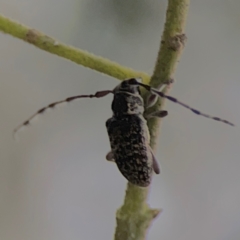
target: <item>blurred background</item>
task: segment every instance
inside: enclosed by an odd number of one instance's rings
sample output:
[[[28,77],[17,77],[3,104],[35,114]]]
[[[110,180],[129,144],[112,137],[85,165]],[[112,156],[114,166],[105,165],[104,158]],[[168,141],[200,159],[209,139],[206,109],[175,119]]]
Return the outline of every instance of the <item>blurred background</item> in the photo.
[[[10,36],[0,33],[0,113],[0,240],[47,240],[112,239],[115,228],[115,212],[122,204],[126,186],[126,182],[114,164],[106,161],[105,156],[110,147],[104,122],[112,115],[110,107],[113,96],[108,96],[102,99],[89,99],[78,101],[60,109],[44,114],[27,129],[19,134],[19,141],[13,141],[12,132],[15,127],[40,108],[52,102],[76,95],[94,93],[98,90],[111,89],[120,82],[114,79],[43,51]],[[170,114],[163,121],[157,157],[161,163],[161,174],[153,178],[148,204],[155,208],[162,208],[164,212],[152,223],[147,239],[178,240],[204,239],[219,240],[235,240],[240,238],[240,158],[240,106],[240,29],[239,0],[191,0],[186,32],[188,40],[175,75],[176,81],[170,94],[204,112],[227,119],[235,123],[236,128],[197,116],[178,105],[167,102],[166,107]],[[152,74],[163,27],[167,1],[159,0],[146,1],[142,0],[67,0],[0,0],[1,13],[24,24],[37,29],[61,41],[110,59],[132,68]]]

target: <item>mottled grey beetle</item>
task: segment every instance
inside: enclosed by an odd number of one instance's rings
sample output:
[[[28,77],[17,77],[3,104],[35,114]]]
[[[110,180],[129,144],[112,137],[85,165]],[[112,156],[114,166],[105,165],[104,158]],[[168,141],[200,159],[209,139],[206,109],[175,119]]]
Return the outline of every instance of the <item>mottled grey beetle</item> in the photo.
[[[199,111],[177,100],[176,98],[166,95],[162,92],[140,82],[137,79],[133,78],[122,81],[117,87],[112,90],[99,91],[92,95],[82,95],[70,97],[64,100],[52,103],[41,109],[22,124],[15,129],[14,133],[18,131],[21,127],[29,125],[30,122],[35,116],[44,112],[49,108],[53,108],[58,104],[66,102],[70,102],[76,99],[83,98],[100,98],[112,93],[114,97],[112,105],[113,116],[106,121],[106,125],[110,141],[111,151],[106,155],[106,159],[110,161],[114,161],[125,178],[131,183],[141,187],[146,187],[151,183],[152,171],[159,175],[160,171],[158,163],[149,144],[150,140],[149,131],[147,125],[146,118],[155,117],[164,117],[168,114],[167,111],[162,110],[149,114],[151,115],[144,116],[144,104],[143,99],[140,94],[140,86],[151,92],[146,108],[152,106],[156,101],[158,97],[166,98],[171,101],[177,103],[199,115],[234,126],[231,122],[199,112]],[[167,84],[172,82],[170,80]]]

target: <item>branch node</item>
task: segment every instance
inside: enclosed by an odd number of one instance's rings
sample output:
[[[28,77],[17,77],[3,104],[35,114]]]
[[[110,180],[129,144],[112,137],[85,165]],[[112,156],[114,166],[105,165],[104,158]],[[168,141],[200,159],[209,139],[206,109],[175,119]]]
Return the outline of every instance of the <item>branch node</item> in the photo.
[[[26,34],[26,41],[30,43],[35,44],[37,41],[39,34],[40,34],[37,30],[33,29],[29,29]]]
[[[154,219],[159,216],[159,215],[162,211],[162,209],[150,209],[151,215],[152,215],[152,219]]]
[[[185,43],[187,38],[185,34],[178,34],[172,37],[168,40],[169,48],[170,49],[174,51],[177,51],[184,47]]]

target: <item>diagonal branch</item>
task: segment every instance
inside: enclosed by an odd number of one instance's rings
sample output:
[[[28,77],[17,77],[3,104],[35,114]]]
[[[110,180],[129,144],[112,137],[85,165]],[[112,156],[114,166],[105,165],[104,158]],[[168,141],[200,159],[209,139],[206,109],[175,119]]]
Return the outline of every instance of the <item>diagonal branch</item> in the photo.
[[[149,83],[149,77],[145,72],[136,71],[104,58],[90,53],[86,51],[64,44],[53,38],[48,36],[41,32],[37,30],[30,28],[12,20],[0,15],[0,31],[11,35],[15,37],[25,41],[39,48],[48,52],[59,56],[67,59],[83,66],[105,74],[110,76],[121,80],[133,77],[141,77],[145,83]]]
[[[158,87],[160,84],[173,77],[177,63],[183,48],[185,39],[184,30],[186,18],[188,10],[189,0],[169,0],[167,9],[165,26],[160,45],[160,49],[158,55],[153,75],[150,81],[150,86]],[[141,188],[128,183],[124,203],[122,207],[117,212],[117,225],[115,233],[115,240],[142,240],[146,239],[146,234],[149,226],[155,217],[157,217],[161,210],[150,208],[147,203],[147,199],[149,188]],[[160,123],[159,119],[153,118],[148,121],[149,129],[151,137],[151,146],[156,152],[156,143],[158,135]],[[162,108],[163,101],[159,100],[151,110],[154,111]],[[165,89],[166,92],[169,89]]]

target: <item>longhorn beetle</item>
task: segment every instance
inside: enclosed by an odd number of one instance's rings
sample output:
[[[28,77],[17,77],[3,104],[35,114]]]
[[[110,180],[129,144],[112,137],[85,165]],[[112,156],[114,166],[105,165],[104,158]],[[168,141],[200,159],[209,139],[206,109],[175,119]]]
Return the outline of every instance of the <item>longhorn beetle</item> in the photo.
[[[27,120],[15,129],[14,133],[18,131],[21,127],[29,125],[30,122],[35,116],[44,112],[49,108],[53,108],[60,103],[69,102],[81,98],[100,98],[112,93],[114,96],[111,108],[113,112],[113,116],[106,121],[106,125],[111,147],[111,151],[106,156],[106,160],[115,162],[123,176],[131,183],[141,187],[146,187],[150,184],[153,170],[157,174],[161,173],[158,163],[150,146],[150,139],[146,119],[153,117],[157,117],[161,118],[166,116],[168,112],[164,110],[154,112],[147,116],[144,115],[144,101],[140,94],[140,86],[144,88],[151,93],[150,97],[148,99],[146,108],[152,106],[156,101],[158,96],[179,104],[184,107],[199,115],[234,126],[231,122],[223,119],[205,114],[179,101],[175,98],[167,95],[160,91],[142,83],[135,78],[131,78],[123,81],[112,90],[107,90],[99,91],[92,95],[81,95],[70,97],[64,100],[52,103],[45,107],[39,110]],[[173,81],[169,80],[166,84],[169,84]]]

